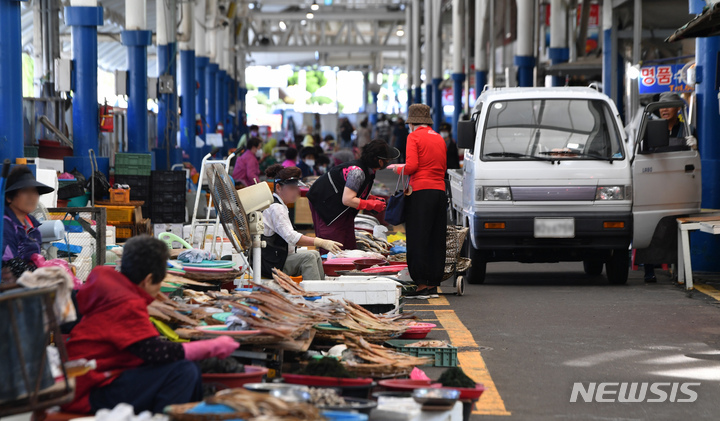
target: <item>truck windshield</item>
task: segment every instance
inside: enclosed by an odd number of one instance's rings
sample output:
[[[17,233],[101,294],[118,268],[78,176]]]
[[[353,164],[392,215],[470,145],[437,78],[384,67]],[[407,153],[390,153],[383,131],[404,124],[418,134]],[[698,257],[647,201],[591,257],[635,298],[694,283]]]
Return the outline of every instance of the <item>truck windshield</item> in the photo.
[[[624,153],[615,120],[608,105],[603,100],[575,99],[526,99],[520,100],[498,101],[491,103],[483,135],[482,160],[602,160],[611,161],[624,159]]]

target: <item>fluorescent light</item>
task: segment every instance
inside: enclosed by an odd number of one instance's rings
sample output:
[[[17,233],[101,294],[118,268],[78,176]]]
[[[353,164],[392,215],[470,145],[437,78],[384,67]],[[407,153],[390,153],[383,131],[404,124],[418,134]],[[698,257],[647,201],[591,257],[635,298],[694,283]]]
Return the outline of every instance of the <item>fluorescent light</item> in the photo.
[[[308,19],[312,19],[314,18],[314,14],[312,12],[308,12],[306,15],[307,20]]]
[[[319,10],[320,6],[315,2],[313,2],[313,3],[310,8],[311,8],[312,11],[316,11]]]
[[[398,27],[396,34],[399,37],[403,37],[405,34],[404,30],[402,26]]]

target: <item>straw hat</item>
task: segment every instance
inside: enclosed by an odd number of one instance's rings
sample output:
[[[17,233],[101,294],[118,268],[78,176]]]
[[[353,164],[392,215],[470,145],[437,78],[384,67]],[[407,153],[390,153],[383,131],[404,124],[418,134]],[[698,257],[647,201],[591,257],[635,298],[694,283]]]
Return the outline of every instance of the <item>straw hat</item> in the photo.
[[[408,112],[408,118],[406,121],[407,124],[422,125],[432,125],[433,121],[430,108],[426,105],[422,104],[414,104],[409,107]]]

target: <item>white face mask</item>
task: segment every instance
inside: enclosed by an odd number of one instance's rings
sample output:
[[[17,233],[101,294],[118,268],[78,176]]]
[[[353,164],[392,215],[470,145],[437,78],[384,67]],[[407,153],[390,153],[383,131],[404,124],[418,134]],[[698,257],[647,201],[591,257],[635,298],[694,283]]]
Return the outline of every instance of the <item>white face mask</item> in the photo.
[[[450,133],[446,131],[442,131],[441,133],[440,131],[440,135],[444,138],[446,138],[446,139],[450,137]]]
[[[318,173],[321,174],[325,174],[327,172],[327,168],[328,167],[322,166],[318,168]]]
[[[258,149],[256,153],[256,157],[258,158],[262,158],[263,156],[263,151],[262,149]]]
[[[303,161],[306,162],[304,163],[310,167],[314,167],[315,163],[316,162],[312,159],[307,159]]]

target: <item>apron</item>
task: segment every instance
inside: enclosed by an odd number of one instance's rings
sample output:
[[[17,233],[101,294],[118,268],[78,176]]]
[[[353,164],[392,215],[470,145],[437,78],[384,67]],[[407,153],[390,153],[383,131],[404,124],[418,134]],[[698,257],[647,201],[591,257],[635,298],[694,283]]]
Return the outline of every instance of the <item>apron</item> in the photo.
[[[288,244],[277,232],[271,236],[261,235],[261,239],[266,242],[266,247],[262,250],[261,257],[261,276],[268,278],[272,278],[272,269],[275,268],[281,270],[283,269],[289,253],[288,248]],[[277,197],[274,197],[274,203],[282,204]]]

